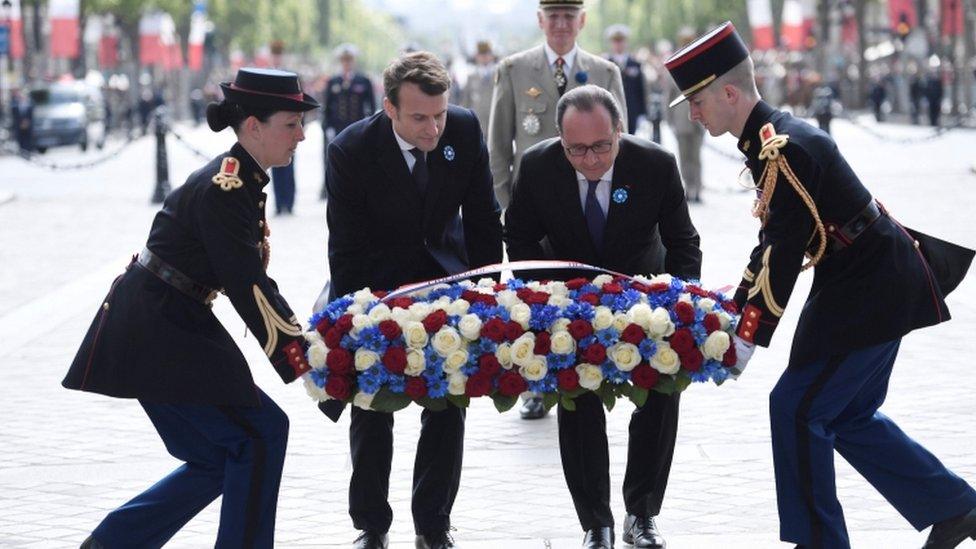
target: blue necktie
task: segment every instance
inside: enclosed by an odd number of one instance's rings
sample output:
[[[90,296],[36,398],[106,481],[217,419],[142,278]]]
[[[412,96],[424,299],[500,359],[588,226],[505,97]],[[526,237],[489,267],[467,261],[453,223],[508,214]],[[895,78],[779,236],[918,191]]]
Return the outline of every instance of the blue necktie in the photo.
[[[425,197],[429,176],[428,168],[424,152],[416,147],[409,150],[409,151],[416,159],[412,174],[415,180],[418,189],[422,197]]]
[[[591,238],[598,252],[602,252],[604,230],[606,221],[605,215],[596,196],[596,189],[601,180],[587,180],[588,188],[585,202],[584,215]]]

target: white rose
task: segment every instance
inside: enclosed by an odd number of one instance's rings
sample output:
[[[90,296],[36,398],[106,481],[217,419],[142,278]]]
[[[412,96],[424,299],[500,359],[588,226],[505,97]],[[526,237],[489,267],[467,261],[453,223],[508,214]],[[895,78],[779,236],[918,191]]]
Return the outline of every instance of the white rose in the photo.
[[[620,312],[616,312],[614,315],[613,326],[618,332],[622,333],[629,323],[625,313]]]
[[[628,372],[634,369],[641,361],[641,357],[638,347],[632,344],[624,342],[618,342],[610,347],[607,351],[608,356],[616,365],[618,369],[624,372]]]
[[[728,349],[731,343],[728,333],[721,331],[716,331],[709,334],[701,348],[705,357],[720,361]]]
[[[575,369],[579,377],[579,382],[581,387],[594,391],[599,389],[604,379],[601,368],[591,364],[578,364]]]
[[[532,280],[534,281],[529,281],[526,285],[528,288],[536,292],[541,291],[542,287],[542,284],[538,281],[536,281]]]
[[[569,319],[563,318],[559,318],[553,322],[549,329],[552,334],[559,332],[568,331],[568,327],[571,322]]]
[[[568,306],[574,302],[568,297],[563,295],[551,295],[546,304],[557,307],[564,308]]]
[[[719,311],[714,314],[716,314],[720,323],[720,327],[722,331],[728,330],[731,324],[732,318],[729,314],[723,311]]]
[[[433,337],[432,346],[437,353],[443,357],[446,357],[455,351],[461,348],[463,342],[459,333],[452,327],[444,325]]]
[[[407,349],[406,358],[407,364],[404,371],[405,375],[418,376],[424,372],[426,365],[426,360],[423,352],[416,349]]]
[[[306,341],[310,344],[314,344],[323,341],[323,338],[319,332],[314,329],[303,333]]]
[[[446,314],[451,304],[451,299],[447,296],[442,296],[431,304],[433,311],[440,310],[444,310]]]
[[[652,282],[651,281],[650,279],[643,275],[638,274],[633,277],[633,278],[635,282],[639,282],[643,284],[648,285]]]
[[[368,304],[378,299],[374,296],[369,288],[365,288],[358,291],[353,294],[353,299],[355,303],[363,307]]]
[[[426,330],[421,322],[415,320],[411,320],[401,325],[404,338],[408,347],[415,349],[422,349],[427,345],[429,338]]]
[[[540,355],[533,355],[525,364],[521,365],[519,370],[521,375],[527,380],[532,381],[538,381],[544,378],[548,371],[547,363],[545,357]]]
[[[519,366],[525,365],[534,356],[535,338],[534,333],[527,332],[515,340],[511,345],[511,362]]]
[[[375,352],[363,349],[360,349],[355,352],[354,359],[355,367],[357,371],[365,371],[380,361],[379,355]]]
[[[308,360],[309,364],[313,369],[320,370],[324,368],[327,354],[328,354],[328,349],[323,342],[315,342],[309,347],[308,354]]]
[[[574,339],[568,331],[559,331],[551,335],[551,352],[559,354],[568,354],[575,353],[576,349],[576,343]]]
[[[364,308],[358,303],[353,303],[346,309],[346,313],[352,315],[361,314],[364,312]]]
[[[381,322],[391,318],[391,309],[384,303],[379,303],[371,308],[367,316],[374,324],[378,324]]]
[[[530,306],[524,303],[515,303],[510,310],[510,318],[521,325],[523,329],[529,329],[529,321],[531,317],[531,311]]]
[[[673,375],[679,371],[680,367],[680,359],[678,355],[670,346],[667,342],[661,342],[657,344],[657,350],[654,356],[651,358],[650,365],[661,373]]]
[[[560,281],[552,281],[548,286],[548,291],[551,295],[564,297],[568,296],[569,290],[565,283]]]
[[[464,374],[458,372],[448,376],[448,393],[452,395],[462,396],[465,394],[467,378]]]
[[[374,398],[375,394],[367,394],[362,391],[358,391],[355,395],[353,399],[353,406],[366,410],[370,410],[372,402]]]
[[[606,329],[612,326],[614,321],[613,313],[610,308],[603,306],[598,306],[595,310],[595,314],[592,321],[593,328],[597,331]]]
[[[495,352],[495,356],[496,358],[504,369],[511,369],[512,367],[511,347],[509,343],[505,342],[498,345]]]
[[[319,387],[308,374],[303,376],[303,383],[307,393],[313,400],[320,402],[327,400],[331,398],[325,391],[324,388]]]
[[[489,288],[493,288],[496,282],[493,278],[485,277],[478,280],[477,285],[480,287]]]
[[[413,319],[409,311],[400,307],[394,307],[391,313],[391,319],[395,321],[402,326],[403,326],[409,321]]]
[[[357,335],[364,329],[372,326],[372,322],[368,316],[364,314],[358,314],[352,317],[352,328],[351,332],[353,335]]]
[[[630,322],[636,324],[645,330],[649,329],[653,311],[649,305],[645,303],[639,303],[632,306],[627,313],[627,317]]]
[[[593,279],[593,284],[599,288],[601,288],[605,284],[613,282],[613,276],[606,274],[601,274]]]
[[[458,285],[465,289],[471,289],[475,287],[475,284],[468,279],[464,279],[456,283]]]
[[[445,373],[451,374],[459,372],[462,366],[464,366],[468,361],[469,355],[466,349],[460,349],[452,352],[447,356],[443,366],[443,369]]]
[[[447,314],[455,316],[461,316],[465,315],[468,311],[470,307],[470,303],[462,299],[457,299],[452,302],[447,309]]]
[[[706,313],[712,312],[716,304],[716,301],[708,297],[700,298],[697,307]]]
[[[656,275],[652,277],[649,281],[650,284],[654,284],[661,283],[666,285],[670,285],[673,281],[673,277],[669,274],[665,273],[665,274]]]
[[[514,305],[520,302],[515,291],[510,290],[504,290],[495,294],[496,302],[507,309],[510,309]]]
[[[462,336],[469,341],[473,341],[479,338],[482,325],[482,322],[478,316],[474,314],[466,314],[458,321],[458,329]]]
[[[691,304],[693,301],[691,294],[687,293],[681,293],[679,296],[678,301],[682,301]]]
[[[431,312],[431,308],[429,304],[422,302],[418,302],[410,305],[408,310],[409,310],[412,319],[420,321],[424,319]]]
[[[648,331],[652,337],[665,337],[670,335],[674,332],[675,328],[668,311],[660,307],[658,307],[653,310],[649,320]]]

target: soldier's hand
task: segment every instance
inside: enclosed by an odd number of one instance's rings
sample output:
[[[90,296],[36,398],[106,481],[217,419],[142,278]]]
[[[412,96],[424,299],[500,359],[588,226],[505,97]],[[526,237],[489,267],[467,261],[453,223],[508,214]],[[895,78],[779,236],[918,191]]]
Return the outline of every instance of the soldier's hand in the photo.
[[[733,345],[735,346],[736,356],[736,364],[733,369],[734,373],[729,377],[736,379],[741,375],[755,350],[755,345],[744,340],[735,334],[733,337]]]

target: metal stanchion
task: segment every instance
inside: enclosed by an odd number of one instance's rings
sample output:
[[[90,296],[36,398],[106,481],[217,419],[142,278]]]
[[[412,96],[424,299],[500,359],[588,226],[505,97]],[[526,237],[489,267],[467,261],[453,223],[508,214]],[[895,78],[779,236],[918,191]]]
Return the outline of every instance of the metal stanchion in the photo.
[[[652,125],[652,139],[654,143],[661,144],[662,142],[661,127],[664,113],[663,100],[663,94],[656,91],[650,94],[649,109],[648,117]]]
[[[165,106],[159,106],[154,113],[154,120],[156,140],[156,183],[151,200],[152,205],[162,203],[169,192],[171,188],[168,178],[168,158],[166,148],[166,135],[167,129],[165,115]]]

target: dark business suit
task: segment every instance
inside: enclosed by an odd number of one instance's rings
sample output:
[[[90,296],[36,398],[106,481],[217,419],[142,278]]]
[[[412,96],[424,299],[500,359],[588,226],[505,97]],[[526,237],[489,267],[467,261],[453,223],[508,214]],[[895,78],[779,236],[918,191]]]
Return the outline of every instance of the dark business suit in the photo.
[[[430,279],[501,261],[502,256],[500,210],[494,196],[485,143],[477,120],[472,111],[450,106],[444,131],[437,148],[426,155],[429,177],[425,195],[420,192],[394,136],[390,119],[383,111],[354,124],[339,134],[330,146],[327,179],[328,198],[329,256],[333,294],[342,295],[367,287],[376,290],[390,290],[404,284]],[[412,508],[417,534],[447,530],[460,476],[463,445],[464,411],[452,406],[441,412],[424,411],[415,467]],[[350,431],[353,471],[350,487],[350,514],[357,529],[388,532],[393,516],[388,502],[389,476],[393,454],[392,437],[393,415],[353,408]]]
[[[674,157],[649,141],[623,134],[615,163],[603,242],[600,250],[591,240],[583,213],[576,173],[566,158],[558,137],[539,143],[524,154],[514,188],[513,200],[506,211],[505,240],[510,260],[549,258],[585,262],[623,273],[648,275],[666,272],[682,278],[699,278],[701,262],[698,234],[691,221]],[[558,409],[560,448],[565,475],[583,530],[614,525],[609,503],[609,461],[604,413],[599,398],[591,392],[576,398],[576,412]],[[631,418],[627,470],[624,482],[624,496],[627,512],[642,517],[656,516],[660,511],[674,448],[678,415],[678,397],[652,392],[646,404],[635,410]],[[557,272],[520,274],[526,278],[550,277],[564,279],[577,273]]]

